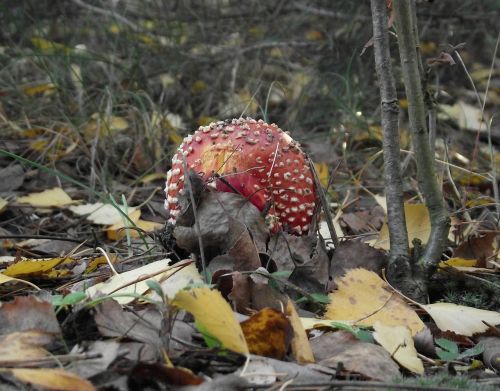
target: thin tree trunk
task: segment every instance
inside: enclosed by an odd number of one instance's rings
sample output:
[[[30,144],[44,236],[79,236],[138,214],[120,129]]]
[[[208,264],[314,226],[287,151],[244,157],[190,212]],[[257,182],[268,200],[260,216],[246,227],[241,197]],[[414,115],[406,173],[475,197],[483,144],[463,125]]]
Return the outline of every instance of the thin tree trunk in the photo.
[[[419,285],[419,290],[414,296],[424,301],[427,293],[427,281],[435,270],[441,256],[449,230],[449,217],[444,202],[442,194],[437,181],[434,162],[434,157],[431,153],[428,132],[426,124],[426,112],[419,68],[418,43],[413,22],[417,19],[413,13],[415,6],[412,0],[394,0],[393,4],[396,14],[396,25],[402,70],[406,94],[409,105],[409,113],[410,127],[417,168],[417,177],[419,185],[429,211],[431,222],[431,232],[429,240],[423,253],[414,265],[414,280]]]
[[[384,173],[390,243],[390,252],[387,276],[392,285],[405,292],[408,285],[407,280],[412,278],[412,271],[410,262],[408,236],[406,226],[403,197],[403,188],[401,172],[398,118],[399,106],[391,63],[391,58],[389,46],[388,25],[388,16],[386,0],[371,0],[371,4],[373,27],[373,34],[374,54],[376,70],[380,86],[381,104],[381,118],[384,137],[383,139]]]

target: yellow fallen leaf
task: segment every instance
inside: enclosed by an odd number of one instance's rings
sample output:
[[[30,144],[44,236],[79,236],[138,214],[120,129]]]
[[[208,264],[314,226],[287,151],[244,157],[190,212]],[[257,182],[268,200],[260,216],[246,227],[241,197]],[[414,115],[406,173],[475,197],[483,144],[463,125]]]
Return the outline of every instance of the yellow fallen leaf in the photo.
[[[70,206],[69,210],[80,216],[89,215],[85,218],[91,222],[98,225],[106,225],[121,224],[123,220],[123,214],[118,211],[121,210],[124,214],[126,210],[129,217],[135,212],[137,208],[129,206],[118,205],[114,206],[110,204],[104,204],[100,202],[92,204],[87,204]]]
[[[197,80],[191,85],[190,90],[193,95],[197,95],[203,92],[208,88],[208,84],[205,81],[201,80]]]
[[[167,175],[164,173],[158,172],[160,173],[152,173],[144,176],[140,178],[140,182],[144,184],[159,180],[166,180]]]
[[[47,350],[42,347],[48,344],[52,341],[52,336],[37,330],[30,330],[28,331],[15,332],[0,336],[0,366],[4,366],[8,362],[38,359],[46,357],[48,354]]]
[[[291,300],[288,300],[286,310],[287,315],[293,330],[293,337],[291,343],[292,352],[293,356],[298,363],[302,364],[315,362],[313,352],[306,333],[293,303]]]
[[[328,164],[324,162],[319,162],[321,163],[314,163],[315,168],[319,178],[321,185],[326,188],[328,186],[329,180],[329,171]]]
[[[223,347],[236,352],[244,354],[248,354],[248,347],[240,325],[237,320],[228,302],[224,300],[220,292],[205,286],[188,290],[179,291],[171,303],[189,312],[194,316],[196,321],[202,324],[208,333],[219,341]]]
[[[336,280],[339,289],[329,294],[330,299],[324,319],[350,321],[356,324],[371,326],[377,321],[389,326],[408,326],[414,335],[424,328],[424,324],[412,308],[407,305],[400,296],[393,292],[386,282],[381,279],[375,272],[359,268],[350,270],[341,278]]]
[[[88,262],[87,266],[85,270],[85,273],[90,273],[97,269],[99,265],[107,264],[107,260],[105,256],[101,256],[94,258]],[[113,254],[109,254],[108,256],[113,264],[117,261],[117,256]]]
[[[44,369],[18,368],[8,369],[18,380],[45,390],[62,391],[72,391],[76,390],[81,391],[95,391],[94,386],[88,381],[70,372],[60,369],[42,368]]]
[[[47,139],[39,139],[37,140],[31,140],[29,143],[29,148],[33,150],[34,151],[40,152],[45,151],[45,150],[49,144]]]
[[[421,240],[422,244],[426,244],[430,235],[431,227],[429,215],[427,207],[422,204],[409,204],[405,203],[404,207],[406,218],[406,226],[407,228],[410,247],[413,248],[413,240],[417,239]],[[374,244],[374,247],[389,250],[390,246],[388,223],[385,221],[379,233],[379,237]]]
[[[2,273],[10,277],[27,276],[45,276],[57,266],[63,263],[69,263],[74,261],[70,258],[66,258],[56,257],[58,258],[46,259],[27,259],[19,261],[9,266]]]
[[[460,335],[467,336],[472,336],[477,333],[482,333],[490,328],[484,322],[490,325],[495,326],[500,324],[500,313],[495,311],[491,311],[453,304],[454,303],[435,303],[427,305],[420,305],[432,318],[440,330],[445,331],[452,331]]]
[[[84,137],[88,140],[94,138],[99,133],[100,136],[110,136],[116,133],[124,130],[129,127],[128,121],[122,117],[110,115],[109,116],[103,115],[99,113],[94,113],[89,121],[85,127],[84,132]]]
[[[47,190],[37,193],[33,193],[26,196],[19,197],[15,200],[19,203],[25,203],[30,205],[34,207],[38,207],[42,208],[47,207],[56,207],[68,205],[75,202],[65,193],[63,189],[59,188],[52,188],[54,189]]]
[[[310,30],[305,33],[305,37],[307,40],[314,41],[320,41],[325,39],[325,35],[323,31],[317,30]]]
[[[441,261],[439,264],[440,269],[441,268],[452,267],[473,267],[477,265],[478,261],[475,259],[467,259],[456,257],[449,259],[445,261]]]
[[[4,274],[0,273],[0,284],[3,284],[9,282],[18,282],[23,283],[29,285],[38,290],[40,290],[40,288],[31,282],[16,278],[8,276]]]
[[[214,117],[206,116],[201,116],[196,120],[196,124],[199,126],[206,126],[213,122],[216,122],[218,119]]]
[[[423,364],[420,358],[418,358],[410,330],[404,326],[387,326],[378,321],[373,324],[374,330],[373,337],[380,345],[386,349],[389,353],[400,365],[414,373],[421,375],[424,374],[424,369]]]
[[[106,229],[108,239],[113,240],[118,240],[124,237],[126,237],[127,233],[125,228],[131,227],[132,225],[130,221],[126,220],[122,217],[120,221],[112,225]],[[141,214],[141,209],[135,209],[128,214],[130,220],[136,225],[140,218]],[[131,236],[135,234],[136,235],[132,237],[138,237],[136,230],[133,229],[129,231]]]
[[[57,89],[56,88],[55,84],[51,83],[39,83],[41,84],[37,84],[23,87],[22,90],[25,95],[29,97],[33,97],[38,95],[42,95],[49,96],[55,93]]]
[[[148,221],[139,219],[139,220],[135,222],[135,227],[138,229],[131,229],[129,230],[131,238],[137,238],[141,237],[142,231],[147,232],[153,232],[160,229],[164,227],[164,224],[156,222]],[[113,240],[119,240],[127,236],[127,228],[121,227],[114,230],[110,229],[107,230],[107,235],[108,239]]]
[[[6,206],[8,205],[8,202],[4,199],[0,197],[0,213],[4,211]]]
[[[63,52],[67,54],[71,53],[72,49],[62,44],[51,41],[41,37],[32,37],[31,40],[32,44],[44,54],[51,54],[57,52]]]
[[[190,261],[169,266],[170,259],[163,259],[129,271],[120,274],[114,275],[104,282],[90,287],[85,291],[88,297],[92,299],[99,296],[114,295],[124,295],[121,297],[115,297],[116,301],[121,304],[127,304],[137,299],[134,295],[144,295],[150,289],[147,285],[147,280],[153,280],[160,283],[184,267],[193,262]]]

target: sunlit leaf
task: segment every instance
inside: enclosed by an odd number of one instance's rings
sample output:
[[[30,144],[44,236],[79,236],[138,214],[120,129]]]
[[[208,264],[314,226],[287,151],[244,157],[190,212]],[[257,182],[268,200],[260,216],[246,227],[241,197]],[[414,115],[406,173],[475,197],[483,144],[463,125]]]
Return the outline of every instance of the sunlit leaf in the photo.
[[[431,226],[428,209],[424,204],[411,204],[405,203],[404,207],[406,218],[406,225],[408,233],[408,238],[410,247],[413,247],[413,239],[419,239],[423,245],[427,243],[431,230]],[[374,244],[374,247],[389,250],[390,246],[388,223],[385,221],[379,233],[379,237]]]
[[[292,353],[296,361],[300,363],[310,363],[315,361],[312,349],[309,340],[293,303],[291,300],[288,300],[286,309],[287,315],[293,330],[293,337],[291,343]]]
[[[338,289],[329,295],[331,301],[324,316],[325,319],[344,321],[350,321],[356,324],[370,326],[378,321],[387,326],[408,326],[413,336],[425,327],[425,326],[413,309],[409,306],[374,272],[359,268],[350,270],[341,278],[337,280]]]
[[[38,207],[42,208],[47,207],[56,207],[69,205],[74,203],[70,196],[62,189],[57,187],[52,189],[37,193],[33,193],[26,196],[19,197],[15,200],[19,203],[28,204],[34,207]]]
[[[3,212],[8,204],[8,202],[4,199],[1,197],[0,198],[0,213]]]
[[[40,369],[22,368],[14,368],[9,370],[17,379],[28,384],[42,388],[45,390],[62,391],[72,391],[76,390],[83,391],[95,391],[94,386],[88,381],[70,372],[60,369],[44,368]]]
[[[33,97],[35,96],[42,95],[49,96],[53,94],[57,91],[57,89],[54,83],[44,83],[27,86],[23,87],[22,90],[25,95],[29,97]]]
[[[233,351],[244,354],[248,354],[248,348],[241,328],[228,302],[224,300],[219,291],[213,290],[207,287],[201,287],[188,290],[179,291],[171,303],[189,312],[194,316],[196,321],[202,324],[208,333],[219,340],[222,346]]]
[[[424,368],[421,359],[417,356],[417,352],[415,348],[410,330],[404,326],[388,326],[378,321],[373,325],[375,331],[373,335],[376,341],[386,349],[389,353],[399,364],[412,372],[420,375],[424,374]]]
[[[432,318],[440,330],[445,331],[452,331],[460,335],[469,336],[487,331],[489,327],[487,324],[495,326],[500,324],[500,313],[495,311],[490,311],[449,303],[435,303],[421,306]]]
[[[147,284],[147,280],[153,280],[162,284],[162,290],[169,299],[173,299],[174,295],[188,284],[188,282],[193,280],[191,272],[188,278],[182,279],[169,278],[182,273],[183,268],[189,267],[193,262],[189,261],[182,263],[178,263],[172,266],[169,265],[170,259],[163,259],[126,272],[114,275],[104,282],[90,287],[85,291],[89,298],[95,298],[101,295],[116,295],[115,300],[121,304],[127,304],[137,299],[136,295],[142,295],[146,298],[146,293],[150,289]]]
[[[100,202],[92,204],[77,205],[69,207],[69,210],[78,215],[83,216],[87,215],[86,219],[91,222],[98,225],[105,225],[107,226],[115,224],[121,224],[124,217],[117,209],[118,206],[123,213],[127,212],[129,217],[135,213],[137,208],[129,206],[117,205],[117,207],[110,204],[104,204]]]
[[[319,178],[321,184],[325,189],[328,185],[329,181],[329,168],[327,163],[325,162],[321,162],[319,163],[314,163],[315,168]]]

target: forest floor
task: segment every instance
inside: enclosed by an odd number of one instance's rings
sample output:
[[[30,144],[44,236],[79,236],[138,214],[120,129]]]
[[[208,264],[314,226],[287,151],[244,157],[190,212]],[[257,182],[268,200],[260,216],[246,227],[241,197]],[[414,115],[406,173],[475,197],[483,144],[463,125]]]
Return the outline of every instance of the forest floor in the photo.
[[[108,3],[73,0],[71,7],[38,1],[3,7],[0,56],[0,382],[1,390],[35,389],[66,390],[404,389],[425,390],[498,389],[500,368],[500,201],[497,171],[500,167],[500,64],[497,53],[499,6],[494,2],[469,2],[449,12],[450,1],[419,3],[421,53],[426,65],[426,88],[436,113],[435,162],[452,225],[439,267],[430,280],[427,304],[416,303],[393,289],[383,276],[389,248],[381,148],[382,133],[372,48],[363,48],[371,36],[370,10],[351,3],[325,9],[322,2],[280,2],[273,4],[206,1],[202,5],[149,3],[143,10],[138,1],[125,1],[123,10],[109,8]],[[203,190],[194,218],[172,230],[164,227],[169,217],[164,188],[173,155],[189,134],[220,120],[249,117],[276,124],[299,142],[315,164],[317,183],[325,191],[335,233],[330,232],[318,205],[309,234],[271,233],[260,212],[240,195]],[[408,234],[413,254],[430,238],[430,220],[416,180],[403,86],[398,84],[404,192]],[[392,43],[395,70],[399,81],[397,45]]]

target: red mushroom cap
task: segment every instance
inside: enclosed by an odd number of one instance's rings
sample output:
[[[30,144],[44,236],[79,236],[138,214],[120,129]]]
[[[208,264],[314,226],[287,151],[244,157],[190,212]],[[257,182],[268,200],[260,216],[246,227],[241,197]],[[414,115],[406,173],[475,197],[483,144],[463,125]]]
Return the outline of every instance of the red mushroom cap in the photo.
[[[172,169],[168,172],[165,191],[167,197],[165,205],[170,214],[169,222],[175,224],[178,213],[178,194],[182,194],[185,176],[183,165],[183,155],[186,160],[187,167],[202,176],[205,181],[219,191],[232,192],[233,188],[245,197],[261,211],[265,208],[269,208],[266,219],[274,233],[281,229],[300,235],[308,232],[316,204],[316,191],[313,178],[306,155],[300,148],[299,144],[274,124],[269,125],[263,121],[249,118],[215,122],[207,126],[202,126],[193,134],[186,137],[172,158]]]

